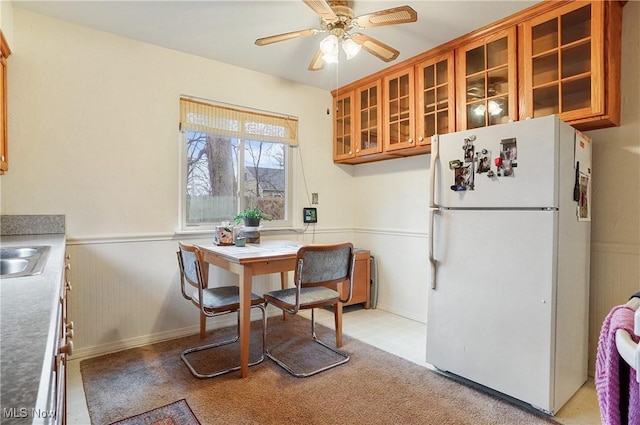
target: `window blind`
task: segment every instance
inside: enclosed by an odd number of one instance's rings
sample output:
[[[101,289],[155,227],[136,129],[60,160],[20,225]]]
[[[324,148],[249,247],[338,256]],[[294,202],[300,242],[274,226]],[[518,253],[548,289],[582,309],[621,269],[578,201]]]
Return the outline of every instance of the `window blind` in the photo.
[[[293,117],[247,110],[225,105],[221,105],[186,97],[180,97],[180,132],[197,131],[247,140],[282,143],[292,146],[298,146],[297,132],[298,128],[298,119]]]

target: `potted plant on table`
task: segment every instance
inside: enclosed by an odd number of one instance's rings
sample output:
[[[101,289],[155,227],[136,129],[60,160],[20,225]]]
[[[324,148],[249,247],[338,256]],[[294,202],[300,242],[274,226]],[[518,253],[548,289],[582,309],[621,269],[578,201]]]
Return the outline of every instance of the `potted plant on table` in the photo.
[[[259,227],[260,223],[262,219],[269,221],[272,219],[269,215],[265,214],[257,207],[252,208],[247,208],[239,213],[235,218],[235,223],[239,224],[244,221],[244,227]]]

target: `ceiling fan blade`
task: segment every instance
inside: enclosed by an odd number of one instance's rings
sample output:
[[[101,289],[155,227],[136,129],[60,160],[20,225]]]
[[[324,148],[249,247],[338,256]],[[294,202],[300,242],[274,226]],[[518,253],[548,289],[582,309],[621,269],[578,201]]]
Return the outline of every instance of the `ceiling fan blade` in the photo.
[[[303,0],[304,3],[316,13],[319,17],[329,21],[333,21],[338,19],[338,17],[325,0]]]
[[[315,54],[308,68],[309,71],[316,71],[322,69],[324,65],[323,55],[322,50],[318,49]]]
[[[359,33],[355,33],[350,36],[356,43],[360,44],[362,48],[377,57],[386,62],[394,61],[399,56],[399,51],[369,36]]]
[[[308,29],[304,30],[296,31],[260,38],[255,41],[255,45],[262,46],[292,39],[310,36],[317,34],[322,31],[316,29]]]
[[[367,14],[356,17],[351,21],[354,26],[360,28],[367,28],[406,23],[417,21],[417,12],[409,6],[403,6],[401,7],[393,8]]]

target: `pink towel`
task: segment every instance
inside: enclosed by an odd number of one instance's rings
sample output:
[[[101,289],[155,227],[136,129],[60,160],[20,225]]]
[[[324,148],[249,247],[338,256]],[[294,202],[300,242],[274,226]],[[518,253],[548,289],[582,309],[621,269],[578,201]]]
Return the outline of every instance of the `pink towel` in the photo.
[[[596,371],[595,382],[603,425],[640,425],[640,389],[636,377],[636,371],[622,360],[617,350],[615,336],[617,329],[623,329],[630,333],[636,344],[640,338],[634,335],[633,328],[634,310],[628,306],[622,305],[613,308],[603,322],[597,349]]]

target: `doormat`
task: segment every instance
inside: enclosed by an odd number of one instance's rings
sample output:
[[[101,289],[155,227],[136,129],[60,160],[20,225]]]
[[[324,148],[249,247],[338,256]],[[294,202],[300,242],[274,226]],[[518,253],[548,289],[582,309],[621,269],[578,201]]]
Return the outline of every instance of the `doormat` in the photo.
[[[201,425],[195,416],[185,399],[182,399],[170,404],[112,423],[111,425]]]

